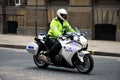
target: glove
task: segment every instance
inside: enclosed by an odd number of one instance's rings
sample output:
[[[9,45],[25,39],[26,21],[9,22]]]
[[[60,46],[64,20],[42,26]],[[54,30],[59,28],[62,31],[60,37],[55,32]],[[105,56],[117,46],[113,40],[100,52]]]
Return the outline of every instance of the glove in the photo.
[[[61,35],[60,34],[59,39],[65,40],[67,38],[65,37]]]

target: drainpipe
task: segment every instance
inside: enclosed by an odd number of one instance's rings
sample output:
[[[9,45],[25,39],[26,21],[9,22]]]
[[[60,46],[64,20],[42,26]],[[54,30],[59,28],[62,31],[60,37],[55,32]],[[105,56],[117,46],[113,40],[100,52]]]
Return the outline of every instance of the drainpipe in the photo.
[[[37,29],[37,14],[38,4],[38,0],[36,0],[36,4],[35,11],[35,36],[38,36]]]
[[[49,28],[48,17],[48,12],[49,0],[47,0],[45,1],[46,5],[46,33],[47,33]]]

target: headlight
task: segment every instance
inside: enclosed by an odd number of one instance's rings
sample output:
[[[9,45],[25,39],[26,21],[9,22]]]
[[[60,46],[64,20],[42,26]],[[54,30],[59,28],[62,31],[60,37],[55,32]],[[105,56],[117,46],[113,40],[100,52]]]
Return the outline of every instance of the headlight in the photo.
[[[86,45],[87,44],[87,40],[84,36],[80,36],[80,42],[82,45]]]
[[[76,41],[80,40],[79,39],[77,35],[75,36],[74,37],[75,42]]]

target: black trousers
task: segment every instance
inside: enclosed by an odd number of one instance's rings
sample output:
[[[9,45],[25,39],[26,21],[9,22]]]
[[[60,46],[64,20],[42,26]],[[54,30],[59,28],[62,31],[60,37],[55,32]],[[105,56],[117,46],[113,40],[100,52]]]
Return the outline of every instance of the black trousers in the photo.
[[[60,42],[55,38],[48,38],[45,42],[47,46],[49,49],[49,51],[48,56],[52,58],[53,60],[55,57],[55,55],[57,55],[62,47],[61,46]]]

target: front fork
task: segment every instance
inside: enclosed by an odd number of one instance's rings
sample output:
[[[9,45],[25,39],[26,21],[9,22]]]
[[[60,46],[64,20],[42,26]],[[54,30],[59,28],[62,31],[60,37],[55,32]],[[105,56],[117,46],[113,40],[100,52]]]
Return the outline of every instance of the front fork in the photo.
[[[86,54],[91,54],[87,51],[79,51],[81,52],[77,52],[77,56],[81,62],[84,62],[84,59],[83,59]]]

